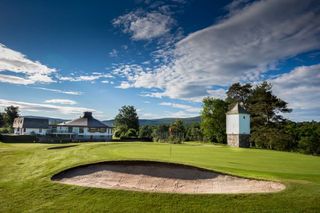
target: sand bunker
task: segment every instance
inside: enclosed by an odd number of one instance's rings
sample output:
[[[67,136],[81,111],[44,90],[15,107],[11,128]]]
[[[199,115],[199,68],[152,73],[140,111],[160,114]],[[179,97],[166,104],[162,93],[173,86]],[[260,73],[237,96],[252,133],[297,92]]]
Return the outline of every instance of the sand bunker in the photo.
[[[91,187],[128,190],[137,191],[160,192],[175,193],[209,194],[226,193],[254,193],[277,192],[286,188],[283,184],[269,181],[264,181],[242,178],[218,173],[195,167],[177,164],[155,162],[143,161],[114,161],[81,166],[66,170],[52,177],[52,180],[67,184]]]

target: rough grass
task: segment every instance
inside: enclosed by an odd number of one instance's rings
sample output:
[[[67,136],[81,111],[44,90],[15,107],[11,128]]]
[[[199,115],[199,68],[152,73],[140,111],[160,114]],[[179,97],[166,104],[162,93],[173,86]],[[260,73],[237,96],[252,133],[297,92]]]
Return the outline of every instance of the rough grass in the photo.
[[[56,145],[44,144],[8,144],[0,143],[0,212],[122,212],[320,212],[320,157],[291,153],[263,150],[229,148],[231,147],[193,143],[178,145],[173,145],[154,143],[83,143],[79,146],[70,147],[65,149],[46,149]],[[67,168],[87,163],[111,160],[127,160],[155,160],[188,164],[240,176],[280,181],[287,185],[287,189],[279,193],[222,195],[192,195],[136,192],[92,188],[59,184],[49,180],[54,174]]]

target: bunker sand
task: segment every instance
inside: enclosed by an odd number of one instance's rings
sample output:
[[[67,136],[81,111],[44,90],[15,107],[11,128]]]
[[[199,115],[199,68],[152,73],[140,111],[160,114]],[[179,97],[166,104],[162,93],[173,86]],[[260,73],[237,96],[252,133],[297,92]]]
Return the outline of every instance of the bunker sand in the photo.
[[[177,164],[155,162],[143,161],[113,161],[82,166],[70,169],[62,172],[52,177],[52,180],[66,184],[109,189],[116,189],[136,191],[195,194],[208,194],[231,193],[259,193],[278,192],[285,189],[284,185],[280,183],[269,181],[256,180],[237,177],[218,173],[195,167]]]

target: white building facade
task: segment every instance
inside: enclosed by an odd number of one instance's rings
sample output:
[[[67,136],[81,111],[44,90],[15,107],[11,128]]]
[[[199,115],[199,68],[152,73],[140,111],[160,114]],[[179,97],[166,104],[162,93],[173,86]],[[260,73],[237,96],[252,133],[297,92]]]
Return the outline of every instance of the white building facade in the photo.
[[[14,134],[19,135],[46,135],[47,133],[49,128],[48,119],[43,118],[31,117],[17,117],[19,118],[15,118],[13,125],[14,130]]]
[[[226,115],[226,125],[227,141],[228,145],[235,147],[250,147],[249,136],[250,138],[250,114],[242,107],[237,103]]]
[[[105,141],[112,140],[112,128],[106,125],[93,117],[91,112],[85,112],[83,116],[79,118],[74,120],[53,125],[49,125],[48,119],[33,118],[32,122],[29,122],[27,127],[21,123],[21,119],[26,120],[22,117],[17,118],[14,123],[14,133],[20,135],[31,135],[48,136],[48,139],[66,140],[75,141]]]

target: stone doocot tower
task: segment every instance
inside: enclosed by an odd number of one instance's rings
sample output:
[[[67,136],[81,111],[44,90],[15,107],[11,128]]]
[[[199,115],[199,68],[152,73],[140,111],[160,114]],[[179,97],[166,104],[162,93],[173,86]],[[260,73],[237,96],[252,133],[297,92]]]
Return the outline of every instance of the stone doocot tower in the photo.
[[[227,141],[228,145],[235,147],[250,147],[249,136],[250,138],[250,115],[248,111],[247,111],[241,106],[240,106],[238,102],[231,110],[226,113],[226,125]]]

